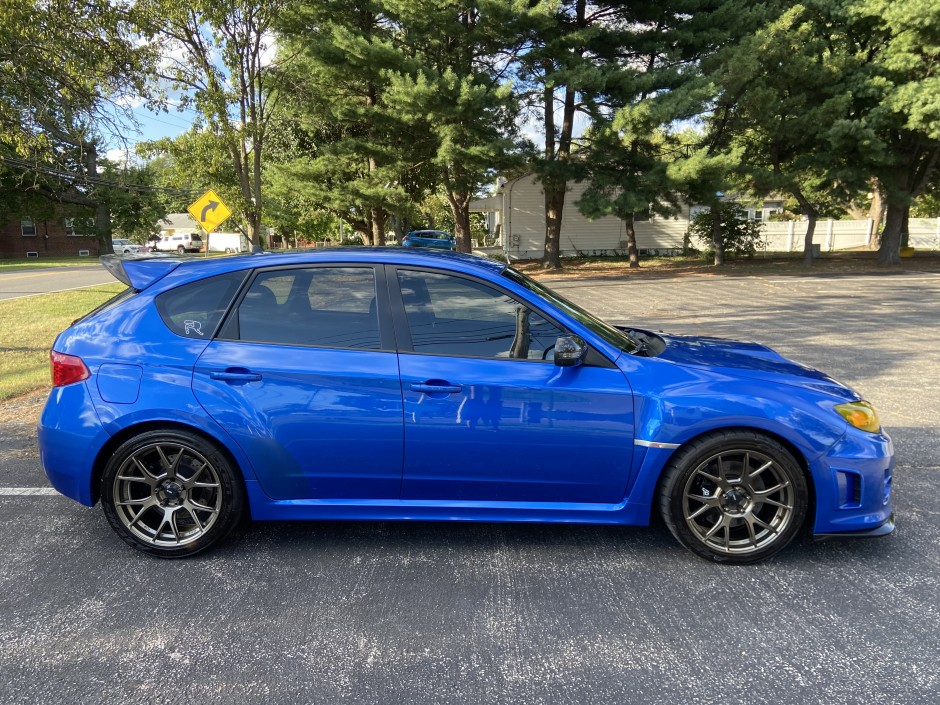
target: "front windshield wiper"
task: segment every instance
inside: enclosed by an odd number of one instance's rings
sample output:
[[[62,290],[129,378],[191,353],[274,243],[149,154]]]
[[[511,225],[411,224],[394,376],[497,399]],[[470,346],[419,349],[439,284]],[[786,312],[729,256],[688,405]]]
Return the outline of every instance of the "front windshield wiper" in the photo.
[[[651,349],[646,335],[641,333],[638,335],[631,329],[625,329],[621,328],[620,330],[625,337],[636,347],[630,354],[641,356],[649,356]]]

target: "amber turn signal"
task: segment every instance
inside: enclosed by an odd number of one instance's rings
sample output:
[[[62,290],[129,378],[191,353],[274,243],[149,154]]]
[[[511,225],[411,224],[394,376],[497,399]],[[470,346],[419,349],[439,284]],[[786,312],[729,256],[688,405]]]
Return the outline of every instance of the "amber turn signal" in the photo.
[[[851,425],[862,430],[873,433],[877,433],[881,428],[879,420],[875,411],[872,405],[865,401],[857,401],[840,404],[835,406],[835,410]]]

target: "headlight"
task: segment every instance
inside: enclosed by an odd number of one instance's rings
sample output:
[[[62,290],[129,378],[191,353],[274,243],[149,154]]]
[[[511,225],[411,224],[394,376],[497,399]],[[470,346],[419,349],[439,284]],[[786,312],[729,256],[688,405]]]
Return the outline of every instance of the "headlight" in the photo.
[[[876,413],[872,405],[865,401],[856,401],[841,404],[834,406],[835,410],[850,424],[855,427],[868,432],[877,433],[881,427]]]

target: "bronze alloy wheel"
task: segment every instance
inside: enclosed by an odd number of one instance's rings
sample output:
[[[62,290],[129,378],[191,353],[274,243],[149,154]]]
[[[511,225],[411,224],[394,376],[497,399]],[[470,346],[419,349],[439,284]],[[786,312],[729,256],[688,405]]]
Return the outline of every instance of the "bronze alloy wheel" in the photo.
[[[757,552],[774,542],[788,527],[793,518],[794,490],[786,472],[771,458],[760,452],[743,449],[731,449],[713,455],[698,465],[688,478],[683,491],[683,518],[697,539],[712,550],[729,554],[745,554]]]
[[[659,497],[660,510],[667,527],[681,543],[702,557],[718,562],[749,563],[769,557],[789,544],[802,528],[809,504],[809,493],[806,476],[791,452],[775,439],[753,431],[736,429],[716,432],[697,439],[678,449],[664,470]]]
[[[180,431],[168,432],[151,431],[131,439],[117,449],[106,467],[102,481],[102,504],[111,525],[125,541],[142,551],[164,557],[188,555],[201,551],[225,536],[238,521],[243,503],[243,491],[240,479],[229,462],[214,446],[195,434]]]
[[[211,530],[218,518],[222,500],[219,473],[206,458],[192,448],[177,443],[153,443],[134,452],[123,464],[114,479],[113,494],[118,515],[125,527],[140,540],[156,546],[181,546],[194,542]]]

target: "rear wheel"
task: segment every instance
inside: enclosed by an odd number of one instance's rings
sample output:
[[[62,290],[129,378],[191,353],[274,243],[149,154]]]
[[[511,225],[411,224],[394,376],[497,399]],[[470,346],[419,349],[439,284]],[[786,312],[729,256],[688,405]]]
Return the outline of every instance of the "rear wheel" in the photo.
[[[778,552],[791,542],[803,525],[808,505],[808,489],[803,472],[791,453],[777,441],[758,433],[743,431],[727,431],[704,437],[679,450],[665,471],[660,498],[660,509],[665,522],[675,537],[684,545],[699,555],[715,562],[750,563],[764,559]]]
[[[185,250],[184,246],[180,245],[177,249],[178,254],[182,255],[183,254],[184,254],[186,250]]]
[[[124,541],[137,549],[155,556],[171,558],[191,555],[206,549],[226,536],[238,522],[244,503],[244,494],[240,479],[228,460],[212,445],[194,434],[180,431],[151,431],[132,438],[119,447],[108,463],[103,474],[101,492],[103,509],[111,525]]]

